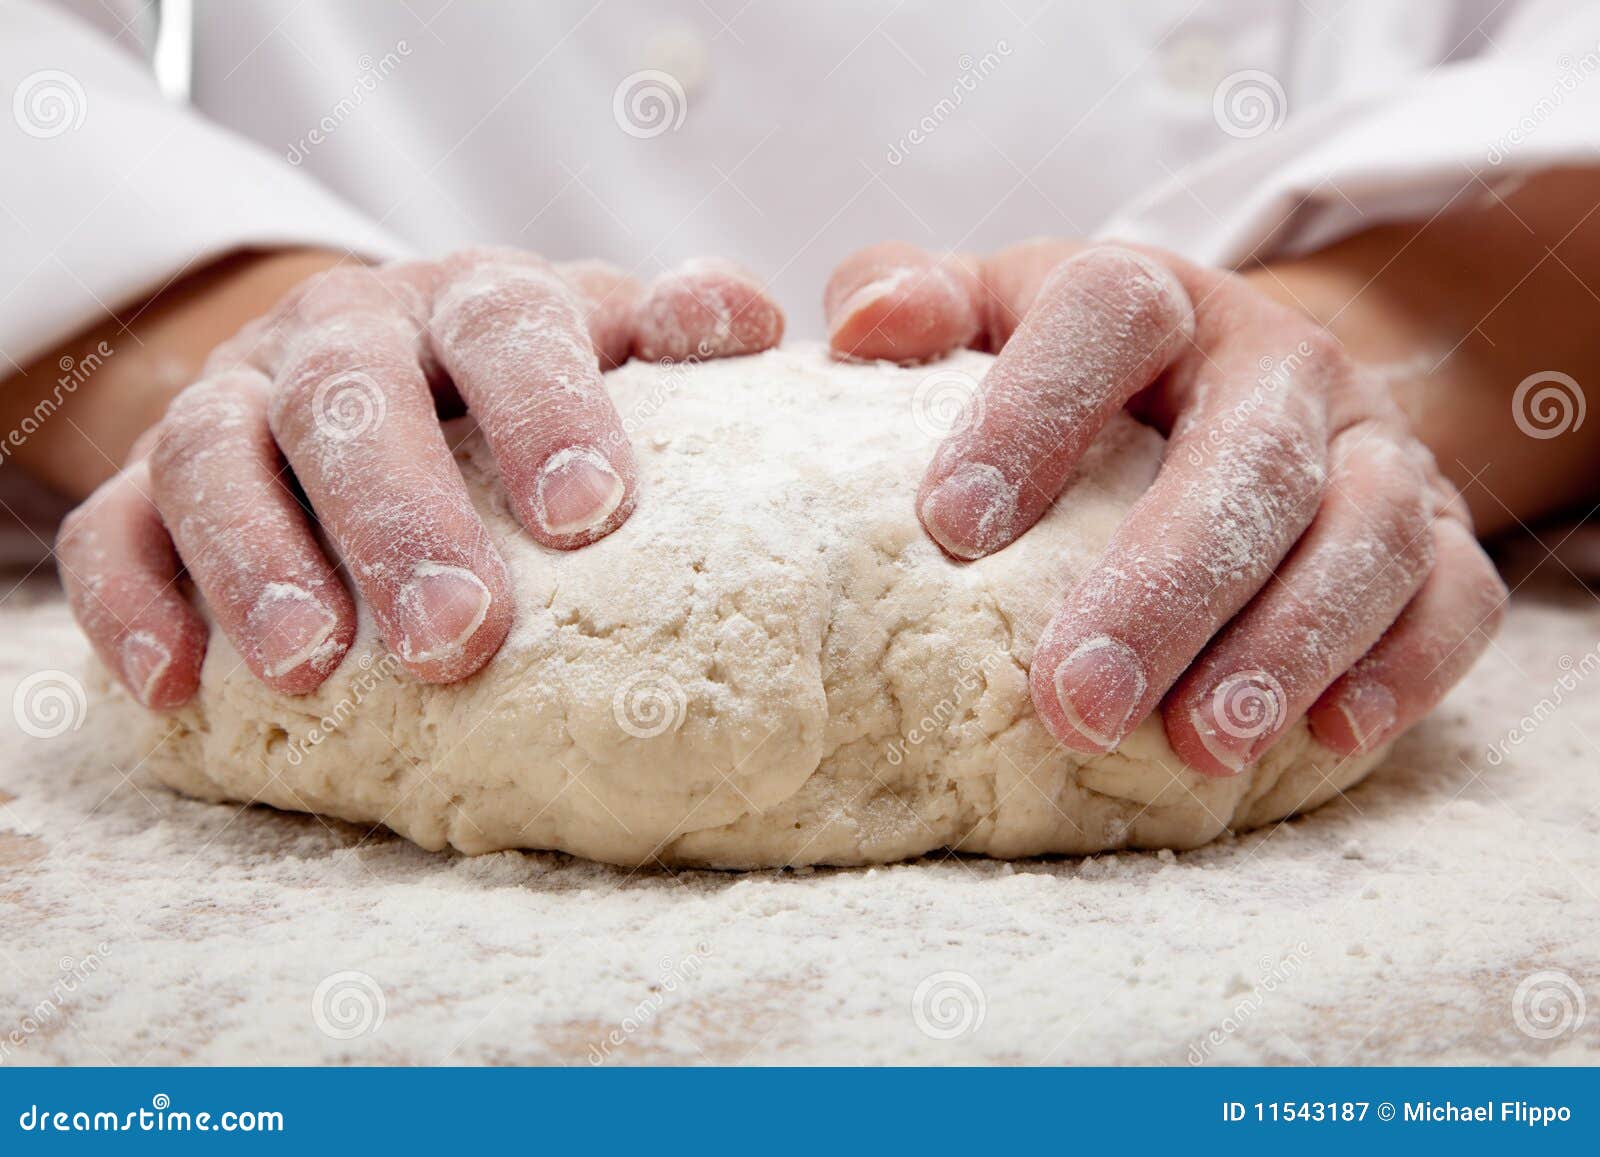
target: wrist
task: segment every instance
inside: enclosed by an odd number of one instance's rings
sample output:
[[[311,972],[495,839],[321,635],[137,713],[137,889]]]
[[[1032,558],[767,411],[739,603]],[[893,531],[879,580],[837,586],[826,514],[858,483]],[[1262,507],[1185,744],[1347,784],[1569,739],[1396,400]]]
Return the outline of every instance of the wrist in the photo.
[[[208,353],[248,321],[267,312],[284,293],[303,280],[351,259],[327,250],[244,251],[226,256],[54,348],[0,384],[0,429],[6,457],[47,484],[72,497],[83,497],[118,468],[137,436],[161,417],[172,397],[196,379]]]

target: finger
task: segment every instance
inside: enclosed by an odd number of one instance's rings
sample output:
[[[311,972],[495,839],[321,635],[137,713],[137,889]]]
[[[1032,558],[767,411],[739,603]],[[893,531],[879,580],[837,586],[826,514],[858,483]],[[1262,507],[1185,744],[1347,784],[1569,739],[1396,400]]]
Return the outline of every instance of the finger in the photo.
[[[1033,306],[1040,292],[1060,265],[1090,247],[1083,243],[1043,237],[1008,247],[983,260],[981,267],[983,313],[986,347],[997,352],[1004,347]]]
[[[1319,698],[1308,715],[1314,736],[1340,755],[1377,750],[1433,709],[1476,661],[1497,630],[1507,596],[1505,585],[1465,524],[1453,518],[1438,518],[1433,524],[1435,564],[1426,582],[1378,644]]]
[[[784,331],[784,318],[780,309],[753,275],[729,262],[713,259],[691,260],[655,279],[643,292],[635,307],[634,354],[641,359],[682,361],[692,358],[707,359],[757,353],[778,345]]]
[[[633,340],[634,313],[640,290],[638,281],[605,262],[586,260],[561,263],[555,267],[558,274],[578,298],[584,312],[591,342],[599,359],[602,370],[615,368],[628,360]]]
[[[1198,376],[1184,421],[1174,430],[1158,478],[1125,517],[1099,561],[1079,582],[1042,636],[1031,665],[1032,698],[1047,728],[1067,746],[1090,753],[1110,750],[1144,719],[1204,646],[1263,586],[1315,515],[1324,485],[1327,438],[1320,367],[1311,357],[1276,377],[1250,380],[1258,371],[1256,335],[1248,335],[1232,352],[1219,352]]]
[[[1073,468],[1107,421],[1187,348],[1194,329],[1190,298],[1174,275],[1148,257],[1116,246],[1092,248],[1063,264],[1041,292],[1030,313],[988,371],[973,421],[942,443],[920,486],[917,509],[927,532],[953,557],[973,560],[1003,548],[1032,525],[1059,494]]]
[[[180,706],[196,693],[208,631],[198,612],[186,601],[178,585],[179,561],[154,504],[148,499],[148,472],[141,461],[108,480],[63,522],[56,548],[59,569],[70,608],[102,662],[144,706],[164,711]]]
[[[510,627],[512,612],[504,565],[478,518],[441,431],[417,356],[418,338],[408,319],[396,312],[386,290],[369,274],[340,274],[326,278],[296,311],[304,329],[289,345],[275,376],[268,412],[270,428],[318,516],[335,541],[391,649],[415,675],[430,682],[452,682],[474,672],[496,652]],[[592,355],[583,357],[588,373],[597,373]]]
[[[824,293],[824,309],[829,331],[829,346],[836,356],[860,360],[923,361],[975,344],[983,334],[981,283],[973,262],[951,255],[937,255],[907,243],[891,242],[868,247],[846,258],[833,273]]]
[[[546,265],[524,256],[478,253],[449,261],[430,324],[430,338],[435,355],[451,376],[477,420],[500,468],[503,483],[523,526],[544,546],[570,550],[604,536],[624,522],[633,509],[636,472],[632,449],[605,386],[576,299]]]
[[[1163,707],[1167,734],[1175,752],[1191,767],[1210,775],[1233,775],[1260,758],[1336,678],[1351,667],[1381,636],[1420,587],[1434,562],[1426,484],[1416,464],[1387,432],[1369,423],[1344,432],[1333,442],[1330,483],[1314,521],[1268,584],[1208,647],[1176,686]]]
[[[267,417],[268,380],[256,369],[240,367],[205,380],[180,393],[169,408],[150,458],[152,495],[193,580],[204,595],[216,619],[253,673],[275,691],[299,695],[315,689],[338,665],[354,638],[357,617],[351,600],[316,541],[308,520],[282,478],[287,469],[270,434]]]

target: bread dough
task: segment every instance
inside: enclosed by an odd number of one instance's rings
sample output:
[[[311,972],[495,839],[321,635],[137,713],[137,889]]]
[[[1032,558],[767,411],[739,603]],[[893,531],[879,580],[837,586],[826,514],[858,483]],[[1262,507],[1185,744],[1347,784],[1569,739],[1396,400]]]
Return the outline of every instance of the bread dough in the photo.
[[[1186,848],[1317,805],[1367,774],[1377,756],[1339,760],[1298,725],[1256,766],[1232,779],[1207,779],[1181,766],[1154,717],[1114,753],[1088,758],[1057,745],[1033,714],[1025,674],[1033,645],[1053,606],[1096,557],[1158,467],[1163,439],[1122,415],[1106,430],[1053,510],[1019,542],[979,563],[954,564],[923,535],[912,510],[917,482],[939,436],[965,414],[990,359],[970,352],[921,368],[835,364],[820,347],[796,346],[753,357],[691,365],[629,364],[607,378],[640,460],[638,511],[612,536],[571,554],[543,549],[521,532],[497,485],[493,460],[473,433],[456,455],[486,526],[506,558],[517,600],[515,628],[498,654],[478,675],[450,687],[420,684],[385,650],[364,607],[355,646],[317,693],[295,699],[266,690],[214,630],[197,699],[168,717],[146,717],[140,754],[159,780],[198,798],[257,802],[389,827],[428,849],[552,848],[611,863],[751,867],[893,861],[942,848],[1006,857],[1138,847]]]

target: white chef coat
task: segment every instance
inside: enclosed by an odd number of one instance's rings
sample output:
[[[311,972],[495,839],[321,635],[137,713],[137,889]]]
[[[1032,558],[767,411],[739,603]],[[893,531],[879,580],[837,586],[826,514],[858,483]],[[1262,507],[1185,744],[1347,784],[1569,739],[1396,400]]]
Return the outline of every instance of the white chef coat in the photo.
[[[1123,236],[1165,246],[1199,260],[1228,265],[1312,248],[1378,222],[1428,214],[1540,166],[1594,161],[1600,140],[1600,5],[1552,0],[1187,0],[943,3],[932,0],[506,0],[194,0],[188,104],[162,95],[150,66],[154,6],[134,0],[0,0],[0,168],[0,372],[227,251],[247,246],[324,245],[376,258],[498,241],[561,258],[599,256],[647,277],[692,254],[724,253],[768,278],[797,335],[820,331],[820,289],[834,263],[857,246],[897,237],[933,248],[988,249],[1038,234]]]

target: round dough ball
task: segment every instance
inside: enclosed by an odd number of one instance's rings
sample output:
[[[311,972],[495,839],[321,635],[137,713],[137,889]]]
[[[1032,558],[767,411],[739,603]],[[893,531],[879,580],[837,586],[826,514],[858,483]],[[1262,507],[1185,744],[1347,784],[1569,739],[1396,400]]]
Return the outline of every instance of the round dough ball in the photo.
[[[1208,779],[1181,766],[1152,717],[1112,754],[1087,757],[1058,745],[1035,718],[1025,675],[1036,637],[1062,596],[1092,563],[1159,466],[1162,438],[1123,415],[1108,428],[1052,511],[1016,544],[979,563],[953,563],[922,532],[912,509],[918,480],[940,436],[969,413],[989,357],[969,352],[923,368],[836,364],[817,346],[796,346],[748,358],[684,365],[628,364],[607,377],[641,463],[638,511],[616,534],[574,553],[544,550],[521,531],[498,488],[493,459],[474,433],[456,455],[485,524],[507,560],[517,601],[515,628],[498,655],[474,677],[449,687],[420,684],[385,650],[364,607],[355,647],[317,693],[292,699],[261,686],[220,633],[214,631],[197,699],[140,730],[147,768],[178,791],[386,825],[430,850],[556,849],[611,863],[754,867],[894,861],[942,848],[1007,857],[1154,847],[1186,848],[1317,805],[1364,776],[1378,757],[1336,758],[1298,725],[1257,765],[1231,779]]]

